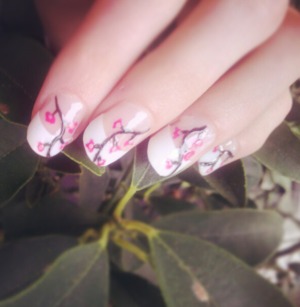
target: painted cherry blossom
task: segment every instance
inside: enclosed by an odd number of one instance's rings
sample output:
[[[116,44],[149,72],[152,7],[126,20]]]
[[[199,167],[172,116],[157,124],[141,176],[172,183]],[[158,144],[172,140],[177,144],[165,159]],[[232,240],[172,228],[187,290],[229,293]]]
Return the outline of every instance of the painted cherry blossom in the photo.
[[[112,146],[109,150],[110,153],[116,152],[121,150],[121,147],[119,145],[116,145]]]
[[[170,175],[174,173],[180,168],[182,164],[188,162],[196,154],[196,150],[204,144],[204,140],[203,138],[206,131],[206,126],[196,127],[190,130],[184,130],[177,127],[176,126],[172,134],[172,139],[181,138],[181,143],[178,149],[178,157],[173,160],[166,160],[165,168],[171,170]]]
[[[39,152],[42,152],[45,148],[44,144],[42,142],[38,142],[37,148]]]
[[[173,164],[171,160],[166,160],[166,166],[165,164],[166,169],[171,169],[173,166]]]
[[[45,150],[46,148],[47,150],[46,155],[47,157],[51,157],[51,152],[55,145],[55,144],[59,143],[57,147],[55,147],[61,150],[65,148],[69,143],[70,142],[65,141],[65,135],[67,132],[71,134],[73,133],[78,125],[78,122],[68,123],[66,123],[58,102],[57,96],[55,96],[55,110],[52,112],[49,111],[45,112],[45,121],[51,124],[59,123],[60,124],[58,133],[54,136],[52,140],[48,142],[39,142],[38,145],[38,149],[40,152]]]
[[[94,150],[95,146],[94,147],[95,144],[93,140],[92,139],[87,143],[85,144],[86,148],[90,151],[88,152],[92,152]]]
[[[190,160],[192,157],[193,155],[194,157],[195,151],[189,151],[187,152],[183,155],[183,160],[186,161]]]
[[[48,123],[53,124],[56,122],[55,115],[55,114],[48,111],[45,113],[45,119]]]
[[[201,158],[198,162],[199,168],[200,173],[203,175],[207,175],[211,173],[217,169],[223,166],[228,160],[233,158],[234,156],[233,152],[235,149],[233,145],[228,146],[228,148],[225,148],[224,146],[220,145],[219,146],[215,146],[212,150],[202,157]],[[230,151],[229,147],[232,147]]]
[[[96,143],[91,138],[88,143],[85,144],[85,146],[89,152],[95,153],[92,160],[96,165],[101,166],[105,165],[108,159],[109,162],[110,158],[103,155],[112,154],[116,152],[122,151],[124,147],[129,146],[133,146],[134,144],[133,140],[138,136],[146,132],[147,131],[135,131],[128,129],[123,124],[122,117],[113,122],[112,127],[115,130],[100,143]],[[125,136],[127,140],[124,141]],[[107,148],[108,151],[103,149]]]
[[[194,146],[197,147],[201,147],[204,143],[202,139],[199,139],[195,141]]]
[[[100,167],[105,165],[106,164],[106,160],[101,158],[97,160],[97,166],[99,166]]]
[[[214,152],[214,153],[219,151],[219,146],[215,146],[212,151]]]
[[[114,129],[118,128],[122,128],[123,127],[122,120],[121,118],[113,122],[112,128]]]
[[[133,146],[134,144],[131,140],[130,138],[129,140],[125,141],[124,144],[125,147],[129,146]]]
[[[179,137],[180,137],[181,130],[177,127],[176,126],[173,132],[172,137],[174,139],[175,139]]]
[[[70,123],[67,127],[68,131],[68,133],[73,134],[75,131],[78,125],[78,122],[72,122],[74,123]]]

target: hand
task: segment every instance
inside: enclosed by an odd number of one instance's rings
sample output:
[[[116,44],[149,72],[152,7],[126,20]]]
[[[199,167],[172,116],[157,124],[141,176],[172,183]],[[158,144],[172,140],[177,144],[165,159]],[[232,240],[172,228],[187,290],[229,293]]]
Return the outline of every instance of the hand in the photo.
[[[98,0],[89,8],[90,1],[76,1],[87,6],[81,11],[84,18],[65,15],[59,26],[66,30],[57,35],[51,18],[46,23],[50,27],[49,36],[53,47],[58,48],[63,46],[49,72],[35,104],[32,120],[28,129],[28,141],[34,151],[43,156],[50,157],[59,152],[83,132],[83,145],[89,158],[98,166],[105,166],[120,158],[144,139],[150,137],[148,148],[148,159],[159,175],[166,176],[176,174],[198,160],[200,174],[206,175],[225,164],[255,152],[287,114],[291,106],[289,87],[300,75],[300,15],[288,7],[288,0],[215,0],[191,1],[193,8],[176,17],[182,9],[186,1],[182,0],[149,1],[117,0]],[[159,43],[148,52],[143,54],[156,37],[172,22],[168,32],[162,35]]]

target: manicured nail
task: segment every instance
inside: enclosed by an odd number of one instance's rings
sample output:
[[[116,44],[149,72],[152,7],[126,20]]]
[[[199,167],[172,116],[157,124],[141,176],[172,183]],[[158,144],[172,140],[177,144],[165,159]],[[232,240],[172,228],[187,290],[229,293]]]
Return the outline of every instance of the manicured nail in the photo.
[[[236,144],[235,142],[231,140],[221,145],[216,146],[211,150],[205,154],[199,159],[198,163],[198,167],[200,174],[204,176],[210,174],[219,168],[230,162],[234,157],[234,155],[236,151]]]
[[[150,114],[145,110],[132,104],[123,104],[116,106],[96,118],[90,123],[86,129],[83,137],[84,147],[89,158],[99,167],[108,165],[122,157],[126,153],[144,139],[147,133],[151,129],[152,122]]]
[[[177,121],[167,126],[152,137],[150,139],[148,146],[148,158],[150,163],[157,173],[162,176],[171,176],[181,171],[194,163],[201,152],[210,144],[211,144],[214,138],[214,134],[205,121],[193,116],[184,116]]]
[[[48,98],[40,110],[35,115],[28,127],[27,138],[29,144],[35,152],[44,157],[51,157],[62,151],[64,147],[74,139],[74,135],[84,116],[85,111],[83,103],[76,97],[72,95],[58,94]]]

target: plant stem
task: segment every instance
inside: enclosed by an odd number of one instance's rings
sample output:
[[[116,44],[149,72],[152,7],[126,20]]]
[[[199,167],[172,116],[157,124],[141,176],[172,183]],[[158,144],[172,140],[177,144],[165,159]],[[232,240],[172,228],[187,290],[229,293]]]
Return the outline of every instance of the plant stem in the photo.
[[[114,217],[118,220],[120,220],[123,212],[126,206],[129,201],[134,195],[136,193],[137,189],[136,187],[132,185],[129,188],[125,194],[119,202],[114,212]]]
[[[134,230],[139,232],[143,234],[148,238],[156,236],[159,232],[158,230],[148,225],[138,221],[129,221],[123,220],[122,223],[125,229],[130,230]]]
[[[147,254],[137,246],[119,237],[114,237],[116,238],[113,238],[114,243],[121,247],[122,248],[127,250],[132,253],[143,262],[148,262],[149,260],[149,258]]]
[[[154,185],[147,189],[145,193],[144,194],[144,199],[148,204],[150,201],[151,194],[161,186],[161,182],[155,184]]]
[[[103,249],[105,249],[108,243],[109,236],[112,230],[115,226],[113,224],[109,224],[109,223],[105,225],[102,230],[99,241],[98,241],[100,245]]]
[[[131,162],[128,168],[127,166],[127,168],[122,176],[120,183],[116,189],[116,191],[114,194],[114,195],[105,207],[104,210],[105,213],[110,214],[112,213],[115,206],[120,193],[123,192],[128,189],[128,187],[130,184],[132,173],[132,164]]]

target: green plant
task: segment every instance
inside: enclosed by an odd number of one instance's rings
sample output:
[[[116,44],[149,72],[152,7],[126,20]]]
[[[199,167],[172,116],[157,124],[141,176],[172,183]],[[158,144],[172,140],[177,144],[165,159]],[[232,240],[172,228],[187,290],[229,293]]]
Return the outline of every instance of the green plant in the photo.
[[[121,307],[174,306],[287,307],[292,305],[275,286],[266,281],[255,272],[256,267],[271,257],[276,250],[282,238],[282,218],[275,210],[259,208],[246,189],[252,185],[246,179],[260,178],[269,170],[276,171],[295,181],[300,181],[299,160],[300,145],[298,125],[300,121],[298,114],[299,105],[296,100],[287,121],[276,129],[263,148],[253,156],[264,166],[264,171],[251,176],[241,160],[232,164],[203,179],[193,167],[175,178],[162,178],[156,174],[147,161],[145,142],[138,146],[133,156],[129,155],[106,170],[97,167],[86,158],[79,140],[67,148],[64,153],[50,160],[38,158],[30,149],[26,142],[26,125],[29,121],[32,105],[52,60],[48,51],[37,41],[41,32],[36,26],[24,27],[24,23],[18,24],[10,13],[8,2],[2,1],[0,5],[6,9],[0,30],[0,198],[0,211],[2,242],[0,248],[0,306],[73,306],[108,306]],[[155,278],[149,271],[149,267],[157,274]]]

